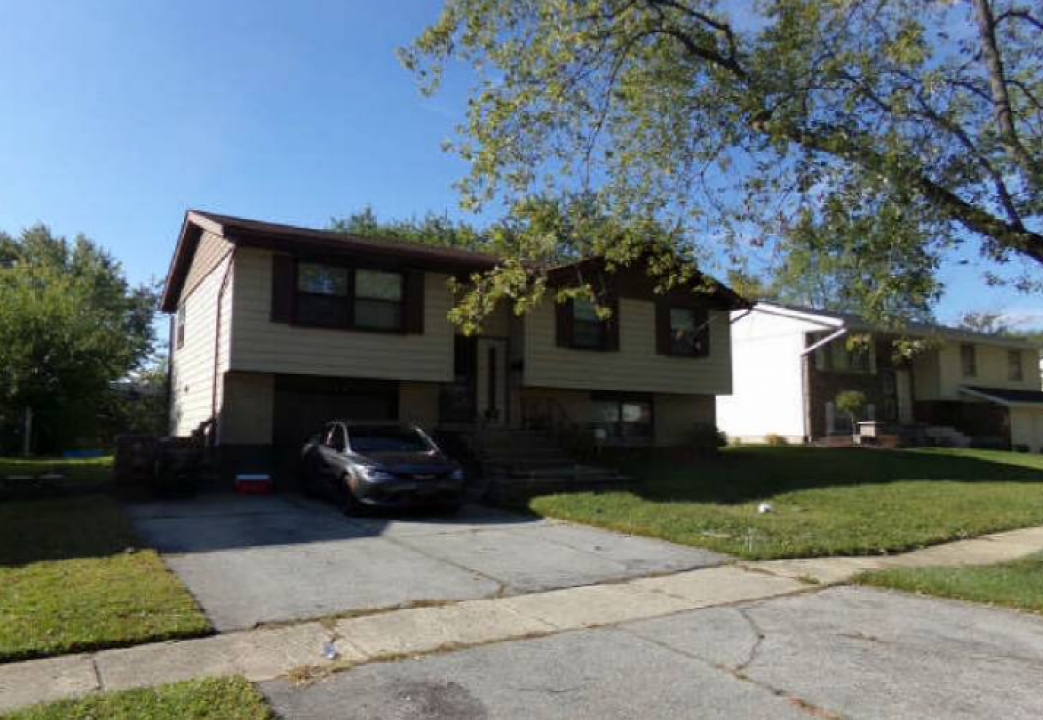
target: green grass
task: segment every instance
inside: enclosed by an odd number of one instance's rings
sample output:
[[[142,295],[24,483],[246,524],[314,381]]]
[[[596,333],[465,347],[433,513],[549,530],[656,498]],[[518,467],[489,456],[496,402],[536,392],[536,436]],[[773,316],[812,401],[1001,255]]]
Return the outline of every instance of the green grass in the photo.
[[[62,701],[34,706],[3,716],[4,720],[141,720],[266,720],[276,717],[259,692],[243,678],[227,678],[184,682],[158,686],[153,688],[93,694],[80,699]]]
[[[1043,614],[1043,552],[1016,560],[996,565],[947,568],[898,568],[863,574],[856,579],[861,584],[941,597],[998,605]]]
[[[186,589],[153,550],[142,549],[123,511],[112,499],[98,495],[36,501],[0,503],[0,662],[26,659],[207,633],[211,627]]]
[[[110,455],[94,458],[33,457],[29,458],[0,457],[0,479],[8,475],[37,475],[47,473],[57,473],[63,475],[68,482],[108,482],[111,478],[113,457]]]
[[[1043,456],[1004,452],[963,450],[885,450],[852,448],[744,447],[726,449],[714,457],[683,461],[655,460],[629,463],[623,470],[644,481],[625,491],[563,493],[534,497],[527,505],[535,513],[716,550],[756,559],[895,552],[1018,527],[1043,524]],[[774,512],[759,515],[756,508],[761,501],[773,504]]]

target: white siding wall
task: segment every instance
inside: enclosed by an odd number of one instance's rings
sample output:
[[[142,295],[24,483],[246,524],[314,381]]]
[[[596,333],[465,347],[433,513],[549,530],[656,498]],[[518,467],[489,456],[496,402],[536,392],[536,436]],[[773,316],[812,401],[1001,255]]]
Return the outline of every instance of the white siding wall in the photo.
[[[524,354],[524,384],[529,387],[655,392],[712,395],[728,393],[731,387],[731,369],[728,312],[710,312],[711,353],[708,357],[695,359],[656,355],[655,322],[655,307],[653,302],[621,298],[620,303],[620,350],[616,352],[598,352],[561,348],[556,345],[555,304],[547,298],[528,313],[525,319]]]
[[[799,442],[805,436],[802,352],[805,345],[805,333],[823,330],[821,326],[801,320],[755,311],[735,322],[732,329],[733,390],[731,395],[717,398],[717,424],[730,437],[756,441],[771,433]]]
[[[180,436],[188,435],[200,424],[211,417],[215,363],[215,351],[218,298],[230,258],[218,256],[217,263],[206,273],[196,272],[197,284],[182,301],[186,309],[184,347],[173,349],[172,358],[171,433]],[[234,277],[229,273],[222,300],[220,342],[216,349],[218,354],[216,365],[219,375],[228,369]],[[219,379],[217,386],[219,411],[222,403],[223,384]],[[195,262],[213,262],[215,257],[197,254]]]
[[[242,249],[236,254],[235,325],[231,350],[231,367],[236,370],[349,377],[445,382],[451,379],[453,352],[453,331],[447,319],[450,302],[446,276],[429,273],[425,279],[425,330],[423,334],[398,334],[346,331],[299,327],[270,321],[272,275],[271,264],[272,253],[254,249]]]

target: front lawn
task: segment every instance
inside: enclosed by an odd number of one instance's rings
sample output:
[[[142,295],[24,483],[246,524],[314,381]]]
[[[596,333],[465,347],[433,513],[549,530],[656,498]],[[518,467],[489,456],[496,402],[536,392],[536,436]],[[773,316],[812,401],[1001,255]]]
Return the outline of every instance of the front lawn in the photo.
[[[37,475],[54,473],[64,476],[66,484],[83,483],[97,483],[108,482],[111,478],[113,456],[107,455],[93,458],[35,457],[30,458],[0,457],[0,480],[9,475]]]
[[[151,688],[92,694],[80,699],[62,701],[34,706],[3,716],[4,720],[138,720],[145,718],[152,720],[267,720],[275,717],[262,696],[249,682],[241,678],[226,678],[174,683]]]
[[[153,550],[144,549],[118,504],[104,496],[92,495],[59,499],[0,503],[0,662],[32,658],[207,633],[211,627],[187,590]]]
[[[853,448],[741,447],[725,449],[715,457],[680,462],[656,460],[629,463],[623,470],[643,481],[626,491],[561,493],[533,498],[527,505],[534,513],[759,559],[895,552],[1013,528],[1043,524],[1043,456],[993,451],[957,450],[893,450]],[[759,503],[771,503],[773,512],[758,514]]]
[[[990,604],[1043,613],[1043,552],[1013,561],[989,566],[913,568],[897,568],[863,574],[856,579],[861,584],[923,594]]]

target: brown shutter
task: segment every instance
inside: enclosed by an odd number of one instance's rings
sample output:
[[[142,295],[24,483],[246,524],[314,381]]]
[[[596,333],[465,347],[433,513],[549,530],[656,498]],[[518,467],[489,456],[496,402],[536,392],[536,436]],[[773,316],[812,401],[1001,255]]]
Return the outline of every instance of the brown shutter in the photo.
[[[698,344],[696,355],[700,357],[709,355],[710,351],[710,330],[708,322],[709,318],[707,308],[703,307],[695,309],[694,313],[696,326],[698,328],[702,328],[697,334]]]
[[[670,303],[665,299],[661,298],[656,300],[655,305],[655,323],[656,353],[662,355],[671,355]]]
[[[615,296],[611,296],[606,300],[607,306],[611,309],[612,314],[605,324],[604,344],[603,349],[606,351],[618,351],[620,348],[620,330],[621,320],[619,299]]]
[[[425,280],[423,271],[410,269],[404,272],[404,286],[403,331],[407,333],[424,334],[424,312]]]
[[[272,322],[289,323],[293,321],[294,295],[296,280],[295,276],[296,266],[294,258],[288,255],[276,254],[272,256],[272,282],[270,318]]]
[[[573,343],[573,303],[570,298],[564,302],[555,304],[556,320],[556,344],[560,347],[572,347]]]

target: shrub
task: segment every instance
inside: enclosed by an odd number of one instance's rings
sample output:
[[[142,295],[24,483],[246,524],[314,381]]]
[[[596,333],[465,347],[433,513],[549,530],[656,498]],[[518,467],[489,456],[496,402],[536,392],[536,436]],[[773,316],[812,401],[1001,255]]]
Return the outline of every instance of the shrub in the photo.
[[[765,436],[765,442],[770,446],[785,446],[789,445],[789,441],[786,438],[775,433],[770,433]]]
[[[728,444],[727,436],[712,423],[696,423],[693,428],[691,442],[694,449],[699,450],[715,450]]]

